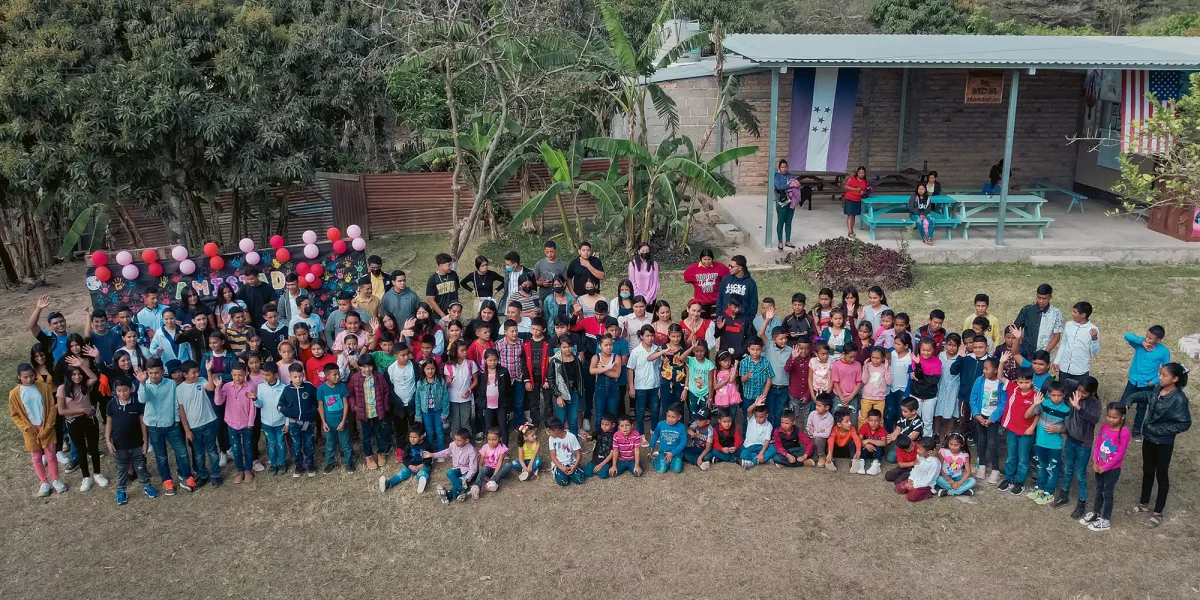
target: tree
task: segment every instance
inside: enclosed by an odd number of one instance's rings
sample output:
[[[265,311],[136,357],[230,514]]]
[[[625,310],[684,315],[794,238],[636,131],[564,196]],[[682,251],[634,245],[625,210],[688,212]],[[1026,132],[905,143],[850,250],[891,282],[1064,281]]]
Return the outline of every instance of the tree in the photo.
[[[1123,197],[1123,210],[1130,212],[1161,206],[1200,206],[1200,90],[1200,74],[1191,74],[1191,90],[1173,103],[1176,110],[1158,110],[1145,122],[1135,122],[1132,127],[1133,145],[1130,152],[1120,155],[1121,176],[1112,190]],[[1150,173],[1144,173],[1138,155],[1147,156],[1153,160]],[[1160,149],[1153,149],[1141,141],[1165,140]]]
[[[954,0],[878,0],[868,13],[868,19],[873,26],[886,33],[899,34],[944,34],[965,32],[969,11]]]
[[[564,235],[571,251],[576,249],[578,241],[583,239],[583,226],[578,204],[582,195],[589,194],[598,202],[600,214],[618,214],[622,209],[619,190],[623,185],[626,176],[618,176],[616,161],[611,161],[609,170],[599,178],[580,179],[583,156],[582,148],[573,140],[567,153],[554,149],[543,140],[539,147],[540,154],[553,178],[551,185],[528,200],[514,216],[512,226],[517,227],[526,220],[544,212],[550,200],[554,200],[564,231]],[[573,220],[569,219],[563,201],[565,195],[571,202]]]

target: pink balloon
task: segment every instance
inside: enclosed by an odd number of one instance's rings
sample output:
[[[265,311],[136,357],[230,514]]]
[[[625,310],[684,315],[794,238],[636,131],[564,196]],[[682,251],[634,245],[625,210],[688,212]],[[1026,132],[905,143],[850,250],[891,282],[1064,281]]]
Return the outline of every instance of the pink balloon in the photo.
[[[316,278],[311,272],[305,275],[305,280],[310,284],[316,281]]]
[[[356,239],[360,237],[362,233],[360,227],[355,224],[351,224],[346,229],[346,234],[352,239]]]
[[[251,265],[256,265],[260,263],[261,259],[259,253],[251,251],[246,254],[246,262]]]
[[[357,251],[363,251],[366,247],[366,243],[364,239],[359,237],[353,239],[352,244],[353,249]]]
[[[302,235],[302,239],[305,244],[315,244],[317,240],[317,235],[314,231],[310,230],[306,230]]]
[[[254,250],[255,245],[252,239],[248,238],[244,238],[239,241],[239,249],[244,253],[248,253]]]
[[[188,259],[188,251],[186,247],[182,246],[175,246],[171,251],[171,255],[174,260],[178,261],[182,261]]]
[[[313,243],[309,243],[303,248],[303,253],[306,258],[313,259],[317,258],[319,254],[319,248]]]
[[[138,278],[139,272],[138,268],[134,265],[130,264],[127,264],[122,267],[122,276],[127,280],[134,280]]]
[[[117,263],[123,266],[129,265],[133,262],[133,257],[131,253],[123,250],[117,253],[116,258]]]
[[[186,258],[179,262],[178,269],[182,274],[186,275],[190,275],[194,273],[196,269],[195,263],[191,260]]]

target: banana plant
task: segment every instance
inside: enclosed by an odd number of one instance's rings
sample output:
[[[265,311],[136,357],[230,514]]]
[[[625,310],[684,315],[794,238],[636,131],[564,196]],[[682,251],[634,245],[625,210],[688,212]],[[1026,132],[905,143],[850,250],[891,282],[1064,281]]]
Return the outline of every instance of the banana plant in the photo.
[[[582,150],[577,142],[573,140],[567,153],[553,148],[543,140],[539,146],[539,152],[554,180],[549,187],[530,198],[513,216],[511,227],[516,228],[528,219],[544,212],[552,199],[564,228],[564,235],[572,251],[576,249],[578,243],[583,237],[583,227],[578,208],[579,199],[586,194],[595,198],[602,218],[623,212],[619,189],[624,183],[624,178],[617,173],[615,163],[610,164],[610,168],[601,179],[581,179]],[[563,200],[564,196],[569,199],[573,208],[573,221],[568,218],[566,208]]]

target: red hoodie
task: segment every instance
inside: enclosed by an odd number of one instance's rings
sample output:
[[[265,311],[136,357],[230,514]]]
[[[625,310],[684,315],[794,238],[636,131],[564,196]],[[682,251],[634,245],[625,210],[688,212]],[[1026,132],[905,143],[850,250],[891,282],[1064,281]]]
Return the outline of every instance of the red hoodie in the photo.
[[[717,302],[719,291],[716,284],[725,276],[730,273],[728,267],[723,263],[714,261],[713,266],[705,268],[698,262],[691,265],[683,272],[685,282],[693,285],[694,291],[694,299],[702,304],[711,305]]]

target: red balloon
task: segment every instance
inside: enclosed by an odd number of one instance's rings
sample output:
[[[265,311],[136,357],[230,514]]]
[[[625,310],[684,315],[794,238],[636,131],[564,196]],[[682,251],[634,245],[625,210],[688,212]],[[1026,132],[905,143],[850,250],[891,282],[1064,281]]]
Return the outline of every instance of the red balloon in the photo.
[[[333,242],[332,247],[334,253],[339,255],[343,254],[347,252],[347,247],[346,242],[339,240]]]
[[[223,268],[225,264],[224,259],[219,256],[211,256],[209,263],[211,270],[219,270]]]
[[[148,263],[156,263],[158,260],[158,256],[155,250],[151,249],[146,249],[142,251],[141,255],[143,262]]]
[[[303,289],[309,288],[309,284],[304,277],[299,277],[298,280],[298,286]]]
[[[319,264],[313,264],[309,269],[309,273],[313,274],[315,277],[320,278],[323,274],[324,270],[322,265],[318,263]]]
[[[327,230],[327,238],[331,241],[336,241],[340,240],[341,236],[340,230],[336,227],[332,227]]]
[[[93,264],[98,267],[104,267],[107,263],[107,254],[103,251],[98,250],[92,253],[91,258]],[[100,281],[106,281],[105,279]]]
[[[271,247],[277,250],[283,248],[284,244],[284,238],[279,235],[274,235],[269,239],[269,243]]]
[[[217,244],[212,242],[207,242],[203,247],[203,251],[206,256],[210,257],[216,257],[219,252],[219,248]]]
[[[101,282],[107,282],[111,279],[112,275],[110,270],[105,266],[100,265],[95,268],[94,276]]]
[[[302,275],[307,274],[310,270],[310,265],[305,262],[300,262],[295,265],[295,270],[297,274]]]
[[[155,262],[150,262],[147,267],[147,271],[151,277],[158,277],[162,276],[163,272],[163,268],[161,263]]]
[[[289,251],[285,248],[278,248],[275,255],[275,259],[281,263],[286,263],[291,260],[291,256]]]

